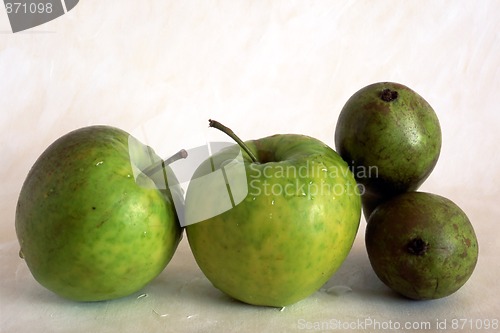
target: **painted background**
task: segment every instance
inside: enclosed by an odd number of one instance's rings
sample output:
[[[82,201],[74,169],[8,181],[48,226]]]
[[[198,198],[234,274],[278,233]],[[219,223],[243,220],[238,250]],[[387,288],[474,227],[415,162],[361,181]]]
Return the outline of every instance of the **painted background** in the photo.
[[[0,8],[0,174],[3,178],[0,197],[0,332],[114,331],[241,332],[305,330],[319,323],[330,329],[338,322],[430,322],[435,329],[440,321],[451,327],[453,319],[478,320],[500,318],[498,247],[500,209],[498,203],[500,178],[499,163],[500,117],[497,110],[500,86],[500,1],[466,1],[152,1],[120,2],[85,0],[59,18],[24,32],[12,33],[6,13]],[[453,296],[432,302],[412,302],[396,297],[379,282],[370,267],[364,246],[364,219],[352,251],[342,267],[318,293],[282,311],[257,308],[230,301],[208,283],[196,265],[184,239],[168,268],[145,290],[118,301],[84,305],[63,300],[37,285],[19,256],[14,227],[15,205],[23,180],[37,157],[51,142],[72,129],[94,124],[109,124],[137,134],[163,156],[225,138],[206,127],[211,117],[233,128],[244,139],[254,139],[277,133],[299,133],[313,136],[332,146],[337,117],[344,103],[357,90],[376,81],[395,81],[413,88],[433,106],[441,122],[443,141],[441,156],[435,170],[421,189],[446,196],[459,204],[470,217],[479,238],[480,256],[476,271],[467,284]]]

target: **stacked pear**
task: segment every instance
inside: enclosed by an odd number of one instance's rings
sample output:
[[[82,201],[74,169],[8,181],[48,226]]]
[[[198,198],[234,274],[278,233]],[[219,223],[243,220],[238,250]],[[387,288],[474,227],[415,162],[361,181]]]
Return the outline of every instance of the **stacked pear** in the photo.
[[[417,190],[432,172],[440,154],[442,136],[438,117],[427,101],[413,90],[401,84],[390,82],[381,82],[369,85],[356,92],[347,102],[341,111],[335,131],[335,145],[338,152],[349,165],[363,190],[362,198],[364,215],[367,220],[372,211],[381,203],[392,197],[405,192]]]
[[[379,279],[396,292],[411,299],[435,299],[451,295],[463,286],[473,273],[478,257],[478,242],[471,223],[464,211],[449,199],[435,194],[416,191],[433,171],[439,157],[442,139],[439,121],[432,107],[418,93],[403,85],[391,82],[379,82],[362,88],[349,99],[341,111],[335,133],[335,142],[337,150],[350,166],[362,191],[363,210],[367,223],[365,241],[370,262]]]

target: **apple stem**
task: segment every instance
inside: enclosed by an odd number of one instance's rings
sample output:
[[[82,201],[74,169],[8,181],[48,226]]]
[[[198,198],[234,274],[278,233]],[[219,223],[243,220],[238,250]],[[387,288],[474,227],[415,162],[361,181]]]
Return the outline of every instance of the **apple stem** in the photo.
[[[219,122],[211,119],[209,119],[209,127],[212,127],[217,129],[223,132],[233,139],[249,156],[253,162],[257,164],[258,160],[254,154],[242,140],[229,128],[223,125]]]
[[[180,151],[168,158],[162,161],[159,161],[146,168],[143,172],[144,174],[149,176],[153,175],[164,168],[164,166],[168,165],[178,160],[186,158],[188,155],[187,151],[185,149],[181,149]]]
[[[168,165],[180,159],[184,159],[187,158],[188,154],[186,150],[185,149],[181,149],[180,151],[168,158],[169,159],[164,160],[164,165]]]

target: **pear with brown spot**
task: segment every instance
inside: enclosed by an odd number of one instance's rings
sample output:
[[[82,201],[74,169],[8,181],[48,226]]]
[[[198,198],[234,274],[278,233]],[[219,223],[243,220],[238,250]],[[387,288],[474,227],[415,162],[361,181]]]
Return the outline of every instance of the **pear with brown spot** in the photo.
[[[394,82],[379,82],[364,87],[351,96],[342,109],[335,130],[335,148],[352,170],[358,183],[365,189],[362,194],[363,209],[366,220],[374,209],[383,202],[399,194],[410,191],[416,191],[432,172],[439,158],[442,138],[440,124],[437,116],[430,104],[416,92],[408,87]]]
[[[392,199],[377,207],[371,215],[366,228],[365,242],[370,262],[377,276],[389,287],[398,293],[412,299],[435,299],[448,296],[455,292],[463,286],[472,274],[476,265],[478,257],[478,243],[473,227],[465,213],[454,203],[448,199],[435,194],[420,192],[407,192]]]

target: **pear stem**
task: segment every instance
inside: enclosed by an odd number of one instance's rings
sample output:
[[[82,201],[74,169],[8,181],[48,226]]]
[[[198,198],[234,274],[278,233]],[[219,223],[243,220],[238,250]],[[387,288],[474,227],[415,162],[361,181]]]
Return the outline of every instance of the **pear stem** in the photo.
[[[380,97],[381,99],[386,102],[391,102],[397,99],[398,97],[398,92],[394,90],[386,89],[385,89],[381,92]]]
[[[155,163],[146,168],[143,172],[145,175],[150,176],[154,175],[157,172],[163,169],[164,167],[165,166],[170,164],[178,160],[186,158],[188,155],[187,151],[185,149],[181,149],[180,151],[165,160]]]
[[[215,128],[223,132],[233,139],[249,156],[251,159],[253,163],[258,163],[258,160],[254,154],[242,140],[229,128],[223,125],[219,122],[211,119],[209,119],[209,127]]]

